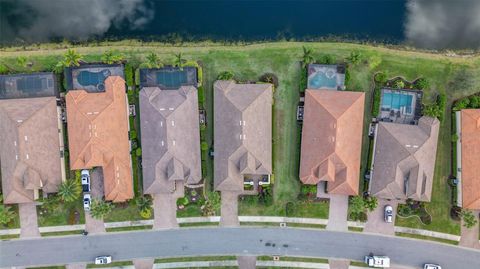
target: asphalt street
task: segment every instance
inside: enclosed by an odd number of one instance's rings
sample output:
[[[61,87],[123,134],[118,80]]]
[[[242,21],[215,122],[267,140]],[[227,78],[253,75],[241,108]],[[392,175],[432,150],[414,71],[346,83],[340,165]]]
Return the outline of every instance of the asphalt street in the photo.
[[[480,268],[480,251],[441,243],[363,233],[294,228],[266,228],[254,227],[220,228],[189,228],[148,231],[125,232],[83,236],[69,236],[28,239],[5,240],[0,242],[0,267],[57,265],[80,262],[92,263],[95,257],[101,255],[112,255],[113,261],[131,260],[138,258],[151,258],[193,256],[238,255],[244,256],[253,255],[270,255],[331,258],[337,258],[361,261],[363,257],[371,252],[377,255],[388,255],[393,265],[421,268],[424,263],[431,262],[438,263],[446,269],[457,269]]]

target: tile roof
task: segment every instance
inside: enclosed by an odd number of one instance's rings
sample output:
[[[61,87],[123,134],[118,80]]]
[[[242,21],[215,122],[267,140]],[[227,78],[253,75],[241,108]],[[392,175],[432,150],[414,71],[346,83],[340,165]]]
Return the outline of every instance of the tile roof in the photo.
[[[215,151],[214,166],[214,184],[216,190],[243,191],[244,175],[266,175],[272,173],[272,106],[273,92],[271,84],[237,84],[233,81],[216,81],[214,85],[214,126],[214,147]]]
[[[72,90],[67,93],[66,100],[68,127],[68,134],[70,154],[70,163],[71,169],[89,169],[95,167],[103,167],[105,200],[120,202],[133,198],[132,169],[130,155],[130,148],[128,134],[128,112],[125,89],[125,82],[120,76],[110,76],[105,81],[106,91],[98,93],[88,93],[84,90]]]
[[[0,158],[3,196],[5,203],[27,203],[34,201],[34,189],[40,189],[47,193],[56,192],[62,179],[61,168],[57,105],[55,97],[44,97],[40,98],[33,98],[0,100]]]
[[[300,168],[300,179],[305,184],[317,184],[321,181],[328,181],[327,189],[329,193],[351,195],[357,195],[359,185],[361,152],[365,96],[364,92],[356,92],[321,90],[307,90],[305,97],[305,111],[303,123]]]
[[[462,206],[469,209],[480,210],[480,175],[478,167],[480,166],[480,109],[465,109],[461,111],[461,164],[462,174],[461,178],[462,184]]]
[[[162,193],[170,193],[175,191],[176,181],[183,181],[189,184],[197,184],[202,180],[201,171],[200,143],[199,126],[199,119],[197,89],[191,86],[185,86],[175,90],[162,90],[157,87],[143,88],[140,93],[140,106],[142,149],[142,163],[144,192],[149,194]]]
[[[431,195],[440,122],[436,118],[426,117],[421,117],[417,125],[412,125],[383,122],[378,123],[376,132],[373,171],[370,187],[371,194],[379,198],[404,200],[411,199],[418,201],[430,201]]]

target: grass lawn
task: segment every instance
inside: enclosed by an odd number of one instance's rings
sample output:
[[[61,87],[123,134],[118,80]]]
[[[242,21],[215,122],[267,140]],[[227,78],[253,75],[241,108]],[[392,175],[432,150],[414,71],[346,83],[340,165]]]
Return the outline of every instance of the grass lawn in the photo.
[[[41,207],[37,205],[37,209],[38,223],[39,227],[48,226],[55,226],[77,224],[85,224],[85,219],[83,205],[81,198],[79,198],[77,202],[69,204],[65,204],[61,203],[57,209],[52,212],[45,214],[41,211]],[[78,212],[78,217],[75,216],[75,211]]]
[[[450,104],[453,99],[469,95],[480,89],[480,57],[449,57],[438,54],[396,50],[383,47],[341,43],[307,43],[287,42],[234,46],[224,46],[217,44],[185,44],[182,48],[156,43],[141,44],[134,41],[122,41],[117,43],[105,42],[100,46],[78,47],[77,51],[85,56],[85,61],[98,61],[102,52],[112,47],[123,52],[128,60],[142,60],[148,52],[155,51],[163,63],[172,63],[175,53],[181,52],[187,60],[197,60],[202,63],[208,125],[206,132],[207,143],[212,146],[213,138],[213,83],[220,72],[228,70],[233,71],[239,80],[257,80],[263,73],[272,72],[279,77],[279,85],[274,94],[273,162],[275,178],[273,205],[267,207],[240,202],[239,211],[241,215],[284,215],[285,204],[291,201],[296,203],[300,188],[298,177],[299,155],[299,128],[295,118],[295,112],[298,99],[301,70],[299,62],[301,58],[303,45],[312,48],[316,59],[327,53],[335,57],[340,61],[348,57],[351,51],[355,50],[361,53],[361,62],[350,69],[351,78],[347,89],[366,91],[365,130],[363,149],[362,172],[366,169],[368,150],[366,133],[370,115],[372,76],[375,71],[387,71],[389,78],[400,74],[410,81],[422,75],[429,80],[431,86],[429,90],[425,90],[425,102],[431,101],[437,92],[446,93]],[[437,158],[432,201],[427,207],[433,218],[432,225],[423,226],[414,220],[401,220],[396,224],[405,226],[459,234],[459,224],[449,219],[450,192],[446,179],[450,173],[450,128],[449,117],[445,117],[442,127]],[[41,45],[28,51],[12,48],[5,49],[0,57],[0,63],[18,72],[46,70],[54,65],[62,56],[66,49],[58,45]],[[328,213],[328,207],[326,203],[299,206],[298,215],[305,217],[325,217]],[[210,158],[207,164],[207,190],[211,190],[213,171],[213,164]],[[23,54],[34,65],[30,68],[18,66],[15,58]],[[461,88],[462,81],[456,78],[464,68],[473,80]],[[458,85],[452,88],[452,83]]]
[[[140,212],[134,201],[133,200],[125,204],[117,204],[110,214],[107,215],[104,219],[105,222],[116,222],[134,220],[142,220],[144,219],[140,216]]]

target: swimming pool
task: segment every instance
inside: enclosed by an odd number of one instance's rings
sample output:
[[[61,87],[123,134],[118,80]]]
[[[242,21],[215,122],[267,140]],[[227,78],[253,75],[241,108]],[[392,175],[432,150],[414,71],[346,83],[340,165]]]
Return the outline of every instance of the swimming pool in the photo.
[[[79,72],[77,79],[78,83],[83,86],[93,86],[97,88],[99,90],[104,90],[105,88],[104,82],[107,77],[111,74],[110,70],[106,69],[105,69],[98,72],[84,71]]]
[[[309,76],[308,84],[308,88],[312,89],[325,88],[329,88],[336,89],[337,87],[337,80],[336,75],[335,73],[331,73],[318,71],[317,72],[310,77]]]
[[[167,69],[163,70],[160,70],[156,71],[156,79],[158,84],[163,86],[167,88],[178,88],[188,83],[188,77],[187,72],[185,69],[181,70],[177,69]]]
[[[385,93],[383,94],[382,103],[382,108],[392,109],[399,110],[403,107],[405,108],[405,112],[408,113],[412,113],[412,101],[413,97],[411,94],[395,93]]]

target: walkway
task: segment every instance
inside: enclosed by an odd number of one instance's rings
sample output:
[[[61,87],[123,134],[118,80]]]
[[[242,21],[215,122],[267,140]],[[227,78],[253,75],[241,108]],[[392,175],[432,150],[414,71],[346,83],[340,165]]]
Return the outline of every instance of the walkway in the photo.
[[[238,199],[239,193],[235,192],[223,191],[221,193],[221,214],[220,225],[226,227],[234,227],[240,225],[238,217]]]
[[[40,231],[39,233],[37,214],[36,203],[23,203],[18,205],[19,206],[20,228],[21,226],[20,237],[23,238],[40,237]]]
[[[378,233],[386,235],[395,235],[395,226],[394,226],[396,215],[398,203],[397,201],[389,201],[382,199],[378,199],[378,204],[377,208],[373,211],[367,213],[368,219],[365,225],[364,232],[374,233]],[[393,219],[392,223],[385,222],[384,217],[384,207],[387,205],[391,205],[393,209],[394,214],[393,215]]]
[[[479,236],[480,229],[479,224],[479,215],[480,211],[473,211],[473,213],[477,221],[476,225],[474,227],[470,228],[465,228],[463,220],[462,220],[461,224],[461,237],[459,243],[460,247],[461,246],[472,248],[476,248],[480,249]]]

